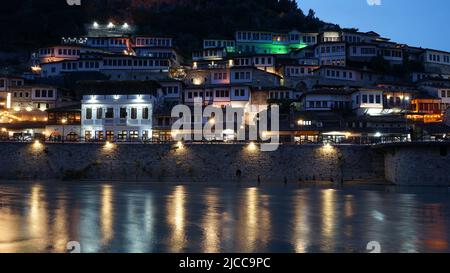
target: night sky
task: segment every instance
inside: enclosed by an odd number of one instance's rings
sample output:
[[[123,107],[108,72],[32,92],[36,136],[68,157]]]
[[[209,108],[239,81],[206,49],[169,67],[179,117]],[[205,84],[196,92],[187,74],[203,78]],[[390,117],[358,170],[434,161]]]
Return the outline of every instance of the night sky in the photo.
[[[390,38],[394,41],[411,45],[450,51],[450,1],[446,0],[429,0],[425,1],[417,0],[297,0],[300,6],[304,12],[311,8],[315,10],[318,17],[325,21],[339,24],[342,27],[355,27],[363,31],[373,30],[383,36]]]

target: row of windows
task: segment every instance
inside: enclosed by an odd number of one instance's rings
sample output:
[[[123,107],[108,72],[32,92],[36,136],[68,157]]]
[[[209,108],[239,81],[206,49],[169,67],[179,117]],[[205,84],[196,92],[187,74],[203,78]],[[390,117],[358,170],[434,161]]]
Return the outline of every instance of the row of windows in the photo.
[[[54,96],[54,90],[47,90],[43,89],[43,90],[38,89],[34,91],[35,93],[35,97],[38,98],[53,98]],[[14,97],[23,97],[28,98],[29,96],[29,92],[14,92]]]
[[[127,66],[128,67],[132,66],[139,67],[165,67],[169,66],[169,61],[165,60],[128,60],[124,59],[114,60],[108,59],[110,60],[103,60],[103,66],[106,67],[110,66],[117,67],[123,67]],[[86,61],[82,62],[66,62],[62,63],[62,70],[73,70],[86,68],[87,69],[98,69],[100,65],[98,61]]]
[[[293,41],[300,41],[300,40],[304,43],[311,44],[315,44],[316,42],[316,37],[314,36],[302,36],[299,34],[291,34],[290,36],[290,40]]]
[[[137,55],[142,56],[158,58],[165,58],[169,59],[171,58],[176,59],[176,58],[175,54],[168,52],[147,52],[149,53],[139,54]]]
[[[151,66],[155,66],[157,67],[162,66],[166,67],[169,66],[169,62],[166,60],[145,60],[115,59],[110,59],[106,60],[103,60],[103,65],[106,66],[137,66],[142,67]]]
[[[111,45],[126,45],[127,43],[127,39],[113,39],[107,40],[103,39],[91,39],[90,42],[91,44],[96,45],[103,45],[108,44],[108,40],[109,41],[110,46]]]
[[[10,83],[11,86],[23,86],[24,83],[23,80],[11,80]],[[0,82],[0,88],[5,88],[6,86],[6,81],[3,79],[1,79]]]
[[[450,98],[450,90],[441,90],[441,97],[444,98]]]
[[[360,54],[363,55],[369,55],[371,56],[376,55],[376,48],[370,47],[361,47],[360,50]],[[358,47],[354,46],[352,49],[353,54],[357,54],[357,51]]]
[[[371,94],[371,95],[364,94],[360,97],[362,97],[362,103],[367,104],[381,104],[381,95],[375,95]],[[356,103],[359,104],[360,104],[359,98],[360,98],[359,94],[357,97],[356,95]]]
[[[345,66],[346,62],[345,63],[345,59],[338,59],[334,58],[332,59],[322,59],[321,61],[321,65],[325,65],[340,66]]]
[[[179,87],[177,86],[169,86],[161,88],[163,89],[163,93],[164,92],[167,94],[178,94],[179,92]]]
[[[344,37],[343,35],[343,39],[345,42],[356,43],[360,43],[361,41],[361,37],[359,36],[353,36],[345,35]]]
[[[44,49],[40,49],[39,52],[40,55],[47,55],[54,54],[54,48],[46,48]]]
[[[106,108],[106,112],[103,108],[97,108],[96,111],[96,119],[99,120],[104,118],[109,119],[113,119],[114,117],[114,108],[110,107],[111,108]],[[119,118],[124,119],[126,119],[128,116],[127,108],[122,106],[119,110]],[[138,113],[138,109],[134,107],[132,107],[129,112],[131,120],[136,120],[137,118]],[[141,109],[142,119],[146,120],[149,119],[149,109],[150,108],[146,107]],[[86,113],[85,119],[89,120],[93,119],[93,109],[91,108],[86,108]]]
[[[139,131],[137,130],[131,130],[127,131],[127,130],[118,131],[116,135],[115,132],[110,130],[102,131],[95,131],[95,136],[93,135],[93,131],[87,130],[85,132],[85,139],[87,140],[91,140],[95,138],[97,140],[101,140],[114,141],[116,136],[117,136],[117,140],[121,141],[130,140],[135,141],[139,140]],[[149,139],[150,137],[149,132],[148,130],[144,130],[143,132],[142,130],[142,138],[145,139]]]
[[[269,96],[271,100],[272,99],[289,99],[290,97],[290,92],[286,91],[287,92],[270,92]]]
[[[276,39],[277,38],[270,33],[261,33],[243,32],[237,32],[237,39],[240,40],[256,40],[267,41],[271,41],[274,39]]]
[[[384,56],[385,57],[390,57],[401,58],[402,56],[402,51],[400,50],[380,50],[380,55]]]
[[[327,69],[326,72],[327,77],[334,77],[341,78],[341,74],[342,76],[342,78],[349,79],[353,79],[353,72],[349,71],[345,71],[333,70]]]
[[[225,41],[217,40],[219,41],[211,40],[205,40],[204,43],[204,47],[231,47],[235,46],[235,42],[233,41],[229,41],[223,40]]]
[[[136,41],[136,45],[141,46],[147,46],[145,45],[154,46],[171,46],[171,39],[152,38],[137,38]]]
[[[72,49],[59,49],[58,52],[59,55],[63,55],[78,56],[80,55],[80,50]]]
[[[42,97],[43,98],[53,98],[54,96],[54,90],[49,90],[41,89],[43,90],[37,89],[35,91],[35,97],[38,98]]]
[[[215,72],[213,75],[213,79],[216,80],[227,80],[228,78],[228,74],[225,72]]]
[[[429,61],[440,62],[441,62],[441,55],[437,54],[429,54]],[[442,61],[446,63],[450,63],[450,56],[448,55],[442,55]]]
[[[200,91],[190,91],[186,94],[188,95],[188,99],[197,98],[208,98],[212,97],[213,93],[212,91],[204,91],[206,92]],[[214,92],[216,98],[228,98],[230,97],[230,93],[229,90],[217,90]],[[241,93],[240,89],[235,89],[235,96],[240,96]],[[244,90],[244,94],[241,96],[245,96],[245,90],[243,89],[241,90]],[[238,93],[236,93],[236,90],[238,90]],[[240,94],[238,95],[236,95],[236,94]]]
[[[345,46],[341,45],[343,46],[322,46],[320,47],[320,51],[322,54],[325,53],[345,53]],[[318,53],[318,49],[316,52]]]
[[[308,107],[311,108],[328,108],[328,102],[326,101],[309,101],[308,103]]]
[[[313,70],[312,68],[298,67],[287,67],[286,70],[286,75],[289,76],[294,76],[308,74],[312,74]]]
[[[333,37],[325,37],[322,39],[324,43],[325,42],[336,42],[340,41],[340,38],[335,36]]]
[[[251,80],[251,73],[249,72],[235,72],[234,77],[237,80]]]
[[[63,63],[62,64],[62,69],[65,70],[77,70],[78,68],[82,69],[84,65],[85,68],[99,68],[99,62],[65,62]]]

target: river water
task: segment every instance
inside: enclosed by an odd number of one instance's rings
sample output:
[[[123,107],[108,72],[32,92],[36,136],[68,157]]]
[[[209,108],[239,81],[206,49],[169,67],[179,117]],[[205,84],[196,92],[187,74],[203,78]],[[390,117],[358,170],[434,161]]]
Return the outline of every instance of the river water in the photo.
[[[292,185],[263,185],[229,184],[225,185],[195,184],[180,185],[155,183],[51,182],[42,183],[16,182],[0,182],[0,252],[65,252],[69,241],[79,242],[81,252],[131,252],[135,253],[176,252],[280,252],[284,253],[323,252],[367,252],[368,242],[375,242],[382,252],[450,252],[450,195],[446,189],[400,189],[389,187],[352,187],[340,189],[330,189]]]

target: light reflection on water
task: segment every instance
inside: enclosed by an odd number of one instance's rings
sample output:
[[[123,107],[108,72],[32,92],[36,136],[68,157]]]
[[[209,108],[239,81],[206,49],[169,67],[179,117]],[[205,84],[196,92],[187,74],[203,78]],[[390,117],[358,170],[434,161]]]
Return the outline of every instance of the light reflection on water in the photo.
[[[450,252],[450,199],[447,192],[419,193],[398,193],[375,189],[348,188],[341,190],[313,188],[300,188],[296,186],[264,185],[259,187],[231,184],[225,186],[144,184],[117,183],[113,184],[89,183],[19,183],[0,183],[0,252],[65,252],[67,241],[79,241],[83,252],[204,252],[208,253],[229,252],[367,252],[366,246],[369,241],[379,241],[383,252]]]

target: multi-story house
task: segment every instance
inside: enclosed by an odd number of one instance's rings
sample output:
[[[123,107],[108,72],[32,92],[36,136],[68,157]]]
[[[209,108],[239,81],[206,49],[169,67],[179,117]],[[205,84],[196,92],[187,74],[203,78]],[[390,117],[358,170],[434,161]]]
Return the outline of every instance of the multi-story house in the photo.
[[[446,79],[441,79],[438,78],[434,79],[427,79],[420,81],[418,85],[420,89],[426,92],[433,97],[440,98],[441,100],[441,109],[444,113],[445,112],[450,108],[450,80]]]
[[[352,106],[351,91],[343,89],[317,89],[303,94],[301,98],[301,103],[303,111],[352,111]]]
[[[352,107],[354,112],[359,116],[364,115],[374,116],[375,115],[382,115],[384,107],[383,102],[383,90],[376,88],[362,88],[352,93]]]
[[[83,93],[81,112],[81,135],[87,140],[101,140],[134,141],[151,139],[152,135],[152,116],[155,105],[161,89],[160,85],[153,81],[138,81],[126,82],[109,81],[107,82],[87,82],[79,85]]]
[[[8,76],[4,75],[6,76],[0,76],[0,109],[4,109],[11,108],[11,89],[12,89],[24,86],[25,82],[24,78],[20,77]]]
[[[428,73],[442,74],[449,75],[450,73],[450,52],[443,51],[430,49],[424,49],[422,54],[421,55],[421,59],[424,65],[425,72]]]
[[[315,46],[315,58],[317,58],[321,66],[327,65],[340,66],[346,66],[346,61],[347,57],[346,50],[346,43],[342,42],[325,42],[319,44]]]
[[[47,114],[47,124],[45,128],[45,134],[46,138],[51,140],[72,141],[78,141],[81,137],[81,104],[75,104],[73,105],[69,105],[62,107],[54,108],[46,110]]]
[[[241,53],[271,54],[287,54],[293,50],[303,48],[309,45],[313,45],[317,43],[317,33],[302,33],[295,30],[287,33],[278,33],[263,31],[236,31],[236,52]]]

